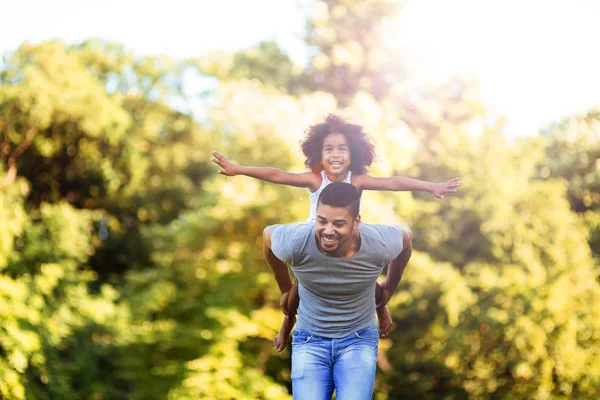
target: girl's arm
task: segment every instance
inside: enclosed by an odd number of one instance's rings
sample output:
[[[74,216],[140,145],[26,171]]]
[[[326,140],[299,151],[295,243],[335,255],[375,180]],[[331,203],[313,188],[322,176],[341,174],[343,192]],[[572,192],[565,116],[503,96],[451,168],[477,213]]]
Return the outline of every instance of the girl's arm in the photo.
[[[228,176],[243,175],[255,178],[272,183],[281,184],[290,186],[310,188],[311,191],[317,190],[321,183],[319,180],[320,176],[311,172],[299,173],[289,173],[276,168],[244,166],[238,165],[230,161],[226,157],[215,150],[211,152],[213,156],[211,160],[222,168],[218,173]]]
[[[360,190],[377,190],[400,191],[426,191],[434,194],[437,198],[442,199],[444,194],[449,193],[454,193],[461,184],[458,177],[443,183],[436,183],[424,181],[398,176],[386,178],[377,178],[366,174],[352,175],[352,183]]]

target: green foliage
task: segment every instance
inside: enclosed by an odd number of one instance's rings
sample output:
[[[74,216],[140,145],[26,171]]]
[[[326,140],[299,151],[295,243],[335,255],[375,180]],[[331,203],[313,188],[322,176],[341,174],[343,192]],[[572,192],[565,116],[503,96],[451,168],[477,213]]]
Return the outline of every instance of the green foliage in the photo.
[[[141,241],[139,227],[151,223],[167,223],[177,217],[180,211],[190,207],[189,199],[207,173],[207,159],[199,149],[206,145],[200,129],[191,117],[169,107],[156,93],[169,92],[164,84],[173,67],[168,60],[152,57],[135,59],[115,46],[92,42],[69,48],[58,42],[49,42],[36,46],[24,45],[1,74],[8,83],[0,89],[2,102],[3,151],[8,157],[8,176],[12,173],[25,177],[34,189],[27,200],[34,209],[44,203],[65,200],[77,207],[106,211],[101,221],[107,231],[90,264],[105,279],[114,279],[131,266],[140,267],[148,262],[148,246]],[[120,89],[111,92],[113,86]]]
[[[0,393],[4,398],[17,399],[33,398],[38,399],[77,396],[89,398],[102,398],[109,393],[117,393],[122,382],[106,368],[110,363],[111,344],[127,330],[128,311],[115,302],[120,295],[110,286],[102,286],[98,293],[92,294],[87,286],[97,277],[85,264],[93,248],[90,244],[92,220],[91,212],[77,210],[65,203],[53,204],[44,203],[36,216],[24,214],[23,194],[19,191],[27,192],[27,184],[20,179],[16,185],[5,187],[0,196],[3,212],[8,204],[11,210],[9,217],[2,220],[3,226],[14,226],[18,223],[21,229],[4,230],[3,243],[12,243],[11,247],[2,247],[2,259],[6,260],[0,276],[0,317],[2,321],[0,332],[0,349],[3,355],[0,361]]]
[[[574,216],[570,215],[563,189],[545,183],[533,182],[517,204],[522,214],[529,217],[514,220],[512,256],[513,263],[488,264],[476,262],[468,263],[461,274],[447,264],[434,263],[418,254],[414,256],[405,280],[407,287],[395,297],[396,310],[394,316],[399,328],[390,335],[394,343],[387,354],[392,370],[389,383],[402,379],[406,384],[392,386],[391,392],[399,398],[448,394],[461,398],[461,390],[474,398],[530,398],[541,397],[588,398],[599,390],[600,382],[597,373],[598,346],[600,327],[597,321],[600,290],[587,245]],[[554,218],[548,218],[545,204],[554,197],[559,204],[551,204]],[[535,232],[545,232],[539,237]]]
[[[555,125],[545,134],[549,141],[546,151],[546,157],[539,165],[538,176],[542,179],[562,178],[567,182],[568,188],[567,194],[572,210],[578,213],[584,226],[587,228],[589,244],[596,258],[600,257],[600,150],[598,144],[600,140],[600,111],[591,109],[587,114],[568,118]]]
[[[569,118],[551,128],[547,135],[551,142],[546,148],[547,156],[545,165],[540,165],[540,174],[542,178],[561,177],[568,181],[569,187],[568,195],[573,210],[579,212],[590,210],[597,211],[600,207],[600,177],[599,170],[600,150],[597,145],[600,140],[600,110],[591,110],[586,115]]]
[[[215,52],[189,61],[189,65],[196,65],[204,74],[213,76],[223,81],[248,80],[254,79],[266,86],[285,89],[291,93],[297,94],[307,91],[304,82],[306,78],[299,67],[295,66],[289,57],[273,42],[261,42],[258,46],[235,52]]]

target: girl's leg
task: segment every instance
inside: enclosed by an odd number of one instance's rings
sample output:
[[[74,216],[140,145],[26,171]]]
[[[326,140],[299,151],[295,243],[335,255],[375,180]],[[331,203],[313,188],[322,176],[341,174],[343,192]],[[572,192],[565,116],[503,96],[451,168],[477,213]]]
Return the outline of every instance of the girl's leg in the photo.
[[[298,281],[296,280],[291,288],[290,293],[288,299],[288,307],[289,315],[285,315],[282,325],[278,333],[275,338],[274,345],[277,351],[279,352],[283,351],[289,339],[290,334],[293,327],[295,323],[297,311],[299,304],[298,285]]]
[[[379,329],[381,336],[387,336],[391,330],[393,326],[391,315],[387,306],[386,306],[375,309],[377,312]],[[376,303],[379,303],[381,299],[381,293],[383,289],[377,281],[376,286]]]

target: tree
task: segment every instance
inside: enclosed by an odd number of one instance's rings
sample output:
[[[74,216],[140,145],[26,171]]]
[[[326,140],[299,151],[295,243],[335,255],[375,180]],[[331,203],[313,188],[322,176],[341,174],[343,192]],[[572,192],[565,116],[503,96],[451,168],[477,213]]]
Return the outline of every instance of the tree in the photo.
[[[401,55],[387,47],[385,39],[393,30],[394,19],[398,14],[400,6],[398,1],[380,0],[363,0],[354,2],[334,0],[326,0],[313,2],[313,10],[308,21],[306,41],[312,52],[305,74],[313,79],[310,84],[311,90],[320,90],[332,93],[343,106],[349,105],[354,95],[362,91],[369,93],[377,100],[383,100],[388,94],[391,88],[402,79],[405,71],[401,63]]]
[[[567,195],[572,209],[577,212],[588,231],[588,241],[595,257],[600,258],[600,176],[598,172],[600,167],[600,110],[591,110],[584,115],[566,118],[561,122],[552,126],[543,135],[548,138],[549,142],[546,148],[546,158],[538,165],[538,174],[540,179],[547,179],[564,178],[568,185]]]
[[[254,47],[233,52],[222,51],[210,53],[188,61],[189,65],[197,67],[203,74],[215,77],[222,81],[249,80],[257,80],[263,85],[286,90],[290,93],[299,94],[306,92],[305,82],[306,78],[302,73],[302,69],[294,64],[288,55],[281,50],[276,43],[263,41]]]
[[[107,211],[99,222],[103,240],[90,263],[103,279],[117,279],[127,268],[139,268],[148,264],[147,249],[139,234],[140,226],[151,223],[167,223],[176,218],[181,210],[190,208],[189,199],[207,173],[209,160],[198,150],[207,145],[198,124],[189,116],[170,107],[167,103],[178,91],[174,76],[178,76],[177,69],[168,59],[153,57],[136,59],[118,46],[102,42],[91,42],[69,47],[60,42],[47,42],[36,46],[24,45],[11,58],[0,75],[2,80],[0,111],[3,136],[2,150],[7,157],[5,183],[9,184],[19,174],[31,182],[33,189],[28,199],[31,208],[37,208],[45,202],[57,202],[64,199],[76,207]]]
[[[426,251],[433,261],[415,254],[405,277],[407,288],[394,298],[393,305],[400,306],[393,315],[399,329],[392,333],[386,360],[389,372],[383,380],[391,398],[435,398],[450,394],[457,398],[475,397],[479,398],[586,397],[593,396],[600,388],[596,348],[600,326],[594,322],[599,311],[595,305],[600,292],[597,275],[584,232],[566,200],[566,186],[560,178],[541,182],[537,178],[538,165],[544,162],[545,138],[521,139],[512,144],[501,136],[497,125],[485,126],[480,116],[484,114],[469,86],[452,84],[460,90],[448,97],[444,89],[415,107],[406,119],[418,142],[415,156],[415,174],[426,179],[440,175],[468,177],[457,195],[440,202],[420,200],[418,209],[406,216],[415,234],[415,248]]]
[[[177,83],[169,79],[179,73],[168,60],[158,57],[134,58],[119,46],[97,41],[69,47],[60,42],[48,42],[37,45],[24,45],[4,63],[0,76],[0,120],[3,157],[3,190],[6,194],[8,232],[3,243],[3,277],[7,285],[10,301],[5,321],[6,340],[1,340],[6,383],[1,389],[9,398],[92,397],[129,398],[133,382],[131,372],[120,368],[120,362],[135,353],[125,351],[136,346],[130,342],[131,311],[121,299],[121,287],[113,285],[130,269],[151,269],[150,251],[154,238],[144,239],[141,234],[142,226],[169,224],[192,205],[191,201],[208,169],[209,159],[196,149],[206,147],[207,140],[191,117],[170,107],[167,103],[178,92]],[[21,303],[28,307],[13,316],[11,310]],[[19,207],[14,215],[8,211],[15,205]]]
[[[12,184],[4,187],[0,194],[0,227],[3,235],[0,253],[0,317],[2,321],[0,332],[0,397],[14,399],[41,399],[79,397],[92,398],[96,397],[127,398],[123,393],[126,383],[114,369],[104,368],[111,363],[115,344],[124,339],[121,335],[129,324],[127,309],[117,304],[118,294],[110,285],[102,285],[96,293],[89,291],[89,284],[96,280],[96,274],[85,264],[95,249],[91,244],[93,235],[93,213],[76,209],[64,202],[53,204],[44,203],[36,213],[26,213],[24,199],[31,187],[22,179],[18,179]]]

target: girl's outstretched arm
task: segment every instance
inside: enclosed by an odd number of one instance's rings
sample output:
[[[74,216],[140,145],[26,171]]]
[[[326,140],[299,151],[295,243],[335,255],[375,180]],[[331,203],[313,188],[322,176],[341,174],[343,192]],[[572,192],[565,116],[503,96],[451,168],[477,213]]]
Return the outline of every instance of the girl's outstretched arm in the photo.
[[[440,183],[436,183],[424,181],[398,176],[386,178],[378,178],[365,174],[353,175],[352,182],[359,190],[376,190],[399,191],[426,191],[431,193],[440,199],[443,199],[443,195],[447,193],[454,193],[461,184],[460,178],[455,178],[446,182]]]
[[[312,191],[317,190],[321,184],[320,176],[311,172],[299,173],[292,173],[283,171],[279,169],[267,167],[260,167],[244,166],[238,165],[228,160],[227,157],[214,150],[212,152],[213,157],[211,160],[222,168],[218,173],[228,176],[243,175],[255,178],[272,183],[280,184],[297,187],[304,187],[308,188]]]

